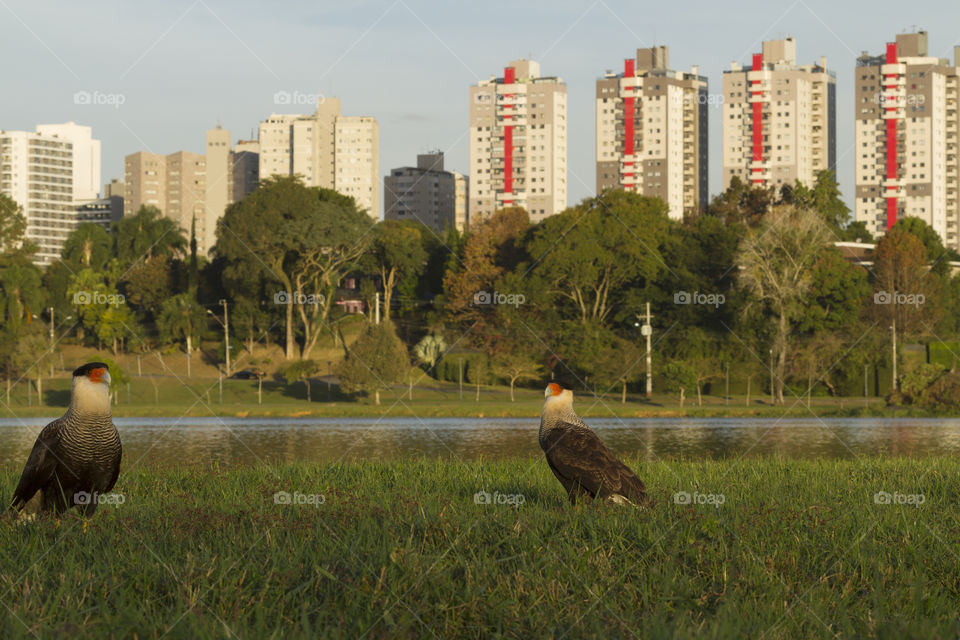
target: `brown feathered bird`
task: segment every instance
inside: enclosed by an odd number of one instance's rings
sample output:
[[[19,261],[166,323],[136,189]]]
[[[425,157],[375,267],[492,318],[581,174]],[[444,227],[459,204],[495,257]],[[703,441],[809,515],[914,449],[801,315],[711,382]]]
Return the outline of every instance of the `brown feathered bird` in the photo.
[[[551,469],[565,489],[570,500],[574,505],[580,499],[590,500],[598,498],[619,504],[644,505],[647,501],[645,485],[630,468],[621,462],[599,438],[580,418],[573,409],[573,392],[555,383],[550,383],[545,390],[545,401],[542,412],[539,435],[539,442]]]
[[[112,421],[110,405],[110,377],[107,364],[92,361],[73,371],[73,384],[70,407],[63,416],[47,425],[40,433],[31,452],[13,496],[10,508],[13,512],[28,511],[52,511],[58,514],[76,506],[84,516],[91,516],[97,508],[97,496],[112,489],[118,477],[122,452],[119,435]]]

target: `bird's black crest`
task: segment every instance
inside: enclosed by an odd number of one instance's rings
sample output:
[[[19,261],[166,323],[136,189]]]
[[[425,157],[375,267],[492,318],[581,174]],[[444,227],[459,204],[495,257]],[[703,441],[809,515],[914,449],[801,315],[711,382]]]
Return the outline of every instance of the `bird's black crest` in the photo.
[[[74,377],[83,376],[87,376],[92,371],[96,369],[106,369],[109,371],[108,365],[102,362],[91,362],[83,365],[74,370],[73,375]]]

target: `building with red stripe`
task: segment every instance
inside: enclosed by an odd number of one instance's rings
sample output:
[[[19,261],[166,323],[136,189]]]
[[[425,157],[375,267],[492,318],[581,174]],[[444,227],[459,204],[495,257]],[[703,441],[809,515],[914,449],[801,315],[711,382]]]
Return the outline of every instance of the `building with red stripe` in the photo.
[[[960,167],[958,156],[960,121],[958,114],[960,68],[960,48],[954,50],[954,61],[928,56],[927,32],[921,32],[897,35],[895,41],[887,43],[883,54],[874,56],[865,53],[857,60],[855,101],[856,181],[855,216],[875,235],[881,235],[904,216],[920,217],[933,227],[949,247],[960,249],[958,194]]]
[[[669,206],[670,216],[677,219],[694,214],[706,205],[708,196],[707,110],[708,106],[707,79],[699,75],[697,66],[690,73],[669,70],[669,49],[665,46],[637,49],[636,59],[625,59],[622,73],[609,72],[596,82],[596,193],[612,188],[622,189],[660,198]]]
[[[796,63],[796,40],[789,38],[762,42],[762,52],[753,54],[750,64],[746,66],[733,62],[723,77],[722,141],[723,187],[727,188],[734,177],[761,187],[793,186],[797,180],[812,187],[820,170],[836,168],[836,75],[826,69],[826,59],[821,57],[818,64],[801,66]]]
[[[558,77],[541,77],[538,62],[517,59],[507,66],[502,77],[494,77],[470,87],[470,136],[469,223],[483,219],[498,209],[515,206],[525,208],[534,223],[567,207],[567,87]]]

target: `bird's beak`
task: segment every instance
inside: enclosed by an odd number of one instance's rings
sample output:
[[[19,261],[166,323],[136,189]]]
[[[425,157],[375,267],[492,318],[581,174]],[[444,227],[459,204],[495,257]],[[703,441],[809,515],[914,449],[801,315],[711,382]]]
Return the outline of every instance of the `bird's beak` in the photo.
[[[111,378],[109,372],[110,371],[104,371],[103,375],[102,376],[102,381],[109,386],[111,383]]]

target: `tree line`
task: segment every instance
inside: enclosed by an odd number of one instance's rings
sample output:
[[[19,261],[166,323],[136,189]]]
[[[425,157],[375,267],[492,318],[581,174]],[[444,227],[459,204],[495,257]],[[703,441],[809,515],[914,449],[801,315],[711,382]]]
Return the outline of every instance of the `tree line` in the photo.
[[[854,264],[834,245],[835,241],[873,241],[863,224],[852,221],[831,172],[820,172],[815,184],[764,189],[735,180],[699,214],[681,221],[671,219],[663,201],[617,190],[604,191],[534,225],[520,207],[499,210],[462,234],[451,228],[440,234],[416,222],[375,221],[349,197],[287,177],[268,178],[251,194],[229,207],[217,225],[217,242],[209,257],[198,255],[194,238],[149,205],[106,228],[85,222],[68,236],[60,260],[42,270],[34,265],[21,211],[9,198],[0,198],[0,366],[6,380],[28,375],[53,355],[45,326],[52,318],[65,339],[118,352],[195,351],[201,343],[224,339],[212,317],[219,300],[228,300],[235,352],[274,342],[283,349],[289,381],[308,381],[318,368],[310,356],[325,335],[344,350],[338,370],[344,392],[376,396],[387,386],[424,375],[476,384],[522,384],[549,378],[600,392],[639,390],[646,372],[640,312],[651,303],[656,388],[697,397],[731,367],[748,393],[771,392],[778,403],[792,393],[850,394],[863,387],[864,371],[890,376],[890,400],[897,403],[956,404],[953,354],[960,327],[960,278],[951,274],[951,261],[960,259],[923,220],[906,217],[881,238],[867,264]],[[893,334],[902,344],[927,343],[933,356],[919,366],[901,364],[894,384]],[[350,300],[362,300],[369,322],[355,342],[347,345],[340,328]],[[383,322],[372,323],[378,295]]]

